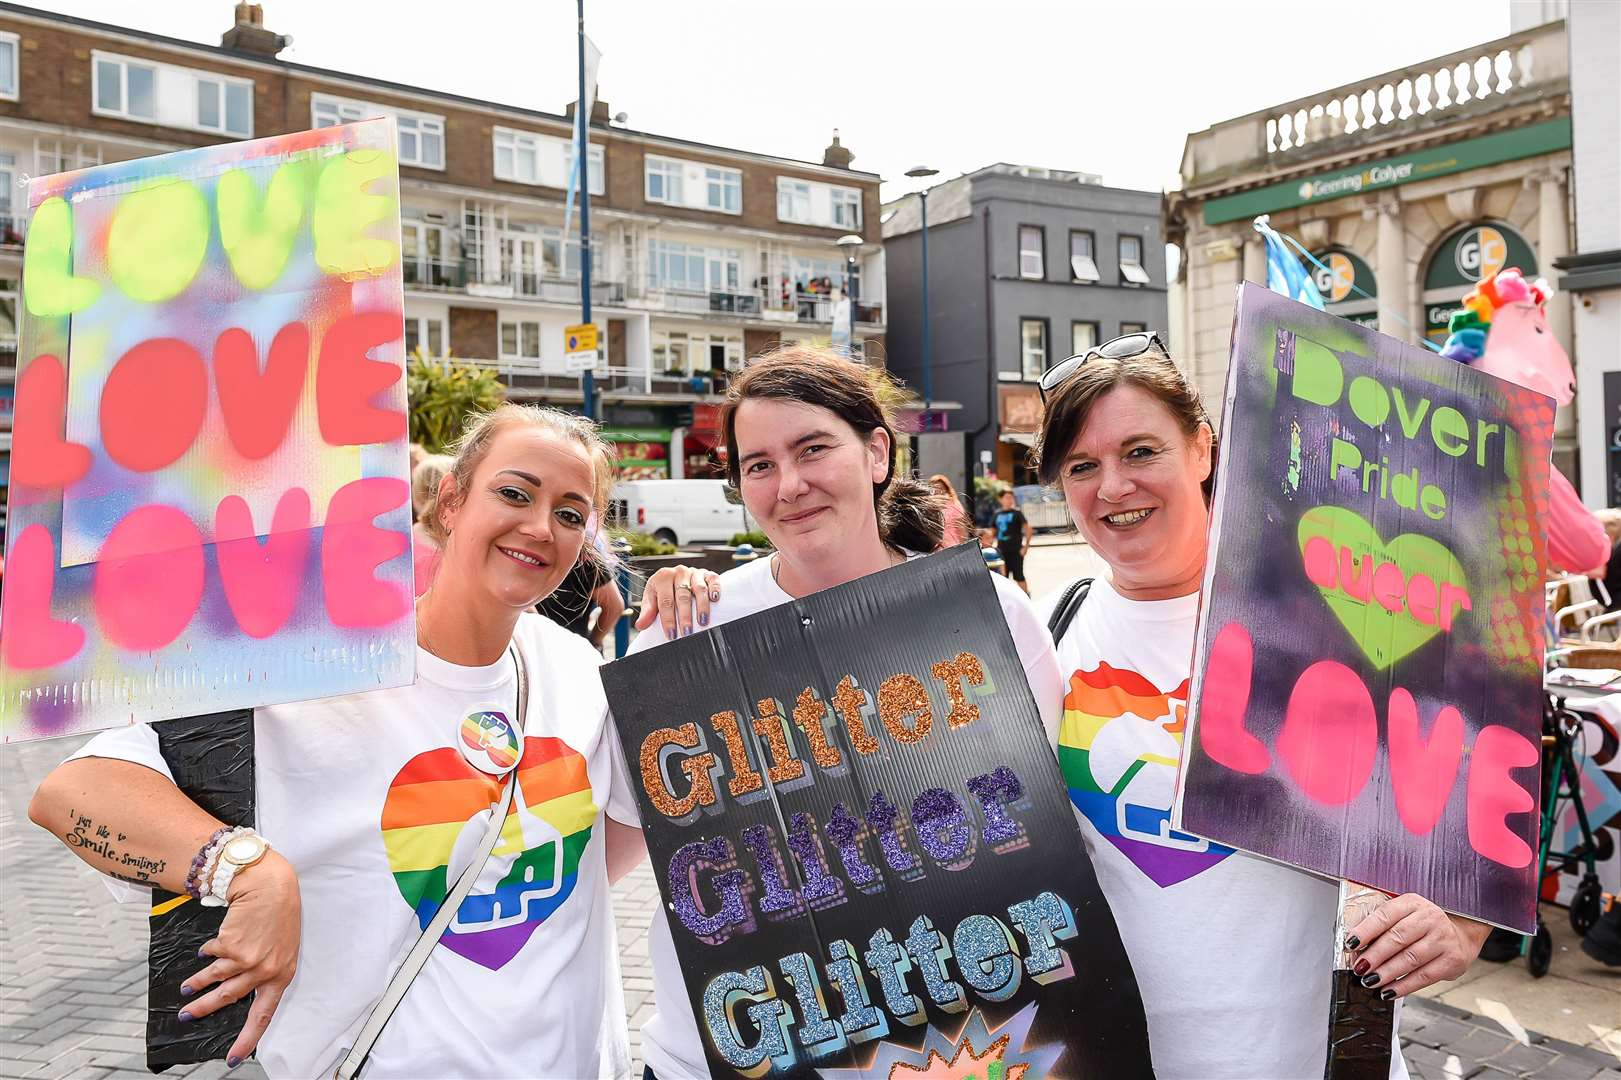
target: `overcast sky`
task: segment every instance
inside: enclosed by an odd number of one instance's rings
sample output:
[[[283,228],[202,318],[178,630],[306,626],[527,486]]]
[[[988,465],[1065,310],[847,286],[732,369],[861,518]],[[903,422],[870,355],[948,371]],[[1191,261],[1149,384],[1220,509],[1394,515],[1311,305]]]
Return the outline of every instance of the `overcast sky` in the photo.
[[[1185,0],[827,0],[786,4],[765,0],[586,0],[587,32],[602,51],[600,94],[639,130],[815,161],[836,126],[860,168],[884,175],[886,200],[917,186],[902,173],[919,162],[938,168],[942,179],[997,161],[1100,173],[1109,185],[1161,190],[1173,183],[1186,134],[1213,123],[1501,36],[1509,31],[1509,0]],[[282,55],[289,60],[556,112],[577,95],[574,0],[432,0],[265,0],[266,26],[295,40]],[[232,0],[166,0],[151,4],[112,4],[102,0],[45,0],[44,8],[215,45],[233,20]]]

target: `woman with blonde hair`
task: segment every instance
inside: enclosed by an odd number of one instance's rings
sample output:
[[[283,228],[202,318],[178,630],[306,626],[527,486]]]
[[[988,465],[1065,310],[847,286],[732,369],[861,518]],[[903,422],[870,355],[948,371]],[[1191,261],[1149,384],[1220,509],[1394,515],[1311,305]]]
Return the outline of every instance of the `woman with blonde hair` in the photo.
[[[508,404],[470,423],[424,524],[443,549],[437,576],[417,602],[416,682],[404,687],[255,709],[256,828],[228,830],[174,785],[151,727],[139,725],[102,733],[46,778],[32,799],[30,817],[60,839],[72,837],[74,819],[108,827],[154,870],[145,881],[227,911],[182,989],[185,1022],[254,994],[247,1021],[228,1054],[231,1067],[254,1050],[270,1077],[332,1075],[341,1060],[350,1075],[366,1060],[367,1077],[478,1076],[621,1076],[629,1069],[609,887],[643,853],[633,800],[609,724],[595,654],[586,642],[531,611],[580,558],[597,558],[586,524],[604,505],[612,469],[606,448],[588,420],[553,410]],[[91,867],[116,877],[126,867],[83,846],[74,849]],[[412,979],[407,956],[426,957]]]

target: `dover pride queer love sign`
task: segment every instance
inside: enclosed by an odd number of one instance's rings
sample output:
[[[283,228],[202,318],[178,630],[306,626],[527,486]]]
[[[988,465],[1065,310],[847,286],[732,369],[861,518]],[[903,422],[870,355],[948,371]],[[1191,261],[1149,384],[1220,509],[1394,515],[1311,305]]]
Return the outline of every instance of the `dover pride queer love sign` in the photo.
[[[1176,824],[1190,832],[1317,872],[1397,893],[1418,892],[1448,910],[1525,932],[1534,931],[1536,832],[1540,763],[1544,535],[1554,404],[1551,399],[1247,284],[1240,291],[1220,442],[1219,465]]]
[[[4,594],[0,615],[0,733],[7,741],[400,685],[413,676],[398,179],[392,122],[379,120],[114,164],[35,180],[29,188]]]
[[[643,828],[711,1071],[717,1077],[1059,1076],[1128,1078],[1152,1076],[1145,1020],[1136,982],[1082,841],[1057,764],[983,562],[966,544],[609,664],[602,674],[638,797]]]

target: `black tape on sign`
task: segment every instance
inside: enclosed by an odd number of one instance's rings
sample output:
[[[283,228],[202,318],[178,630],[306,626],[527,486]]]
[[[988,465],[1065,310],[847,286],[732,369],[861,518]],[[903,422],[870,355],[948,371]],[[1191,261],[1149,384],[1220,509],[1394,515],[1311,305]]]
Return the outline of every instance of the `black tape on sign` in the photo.
[[[1330,1022],[1329,1046],[1324,1076],[1326,1080],[1387,1080],[1390,1072],[1395,1002],[1380,999],[1380,988],[1367,988],[1349,970],[1339,969],[1334,972]]]
[[[155,1073],[173,1066],[224,1058],[246,1020],[251,997],[188,1024],[176,1019],[185,1002],[179,994],[180,984],[206,964],[198,956],[199,947],[216,935],[225,915],[225,908],[207,908],[185,896],[156,890],[150,920],[147,1040],[147,1066]],[[253,710],[237,710],[154,723],[161,751],[178,787],[201,807],[228,825],[252,825],[254,818],[255,799]]]

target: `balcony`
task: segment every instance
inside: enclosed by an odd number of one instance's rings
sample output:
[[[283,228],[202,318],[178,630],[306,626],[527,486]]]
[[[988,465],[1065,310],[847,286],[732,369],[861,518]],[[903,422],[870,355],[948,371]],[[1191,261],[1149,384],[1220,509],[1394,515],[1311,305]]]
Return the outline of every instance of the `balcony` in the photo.
[[[646,297],[651,307],[667,311],[697,314],[724,313],[759,317],[762,307],[761,296],[755,292],[739,292],[677,289],[650,285]]]
[[[1411,135],[1417,137],[1468,118],[1550,98],[1568,90],[1568,49],[1564,22],[1558,21],[1216,124],[1188,137],[1181,168],[1184,190],[1203,188],[1258,169],[1283,170],[1299,163],[1355,151],[1368,142]]]
[[[22,248],[26,230],[26,217],[7,213],[0,215],[0,249]]]
[[[468,264],[463,286],[470,295],[499,299],[519,298],[574,305],[579,304],[582,292],[579,277],[561,276],[532,271],[504,269],[501,273],[479,277]],[[592,304],[622,306],[625,302],[625,286],[623,282],[593,278],[591,288]]]
[[[461,260],[407,260],[402,263],[403,280],[406,287],[423,290],[459,290],[465,288],[468,280],[468,266]]]
[[[731,373],[705,372],[694,374],[652,371],[645,367],[603,366],[594,371],[596,388],[600,393],[634,398],[659,397],[686,399],[712,399],[725,393]],[[558,400],[580,400],[580,378],[579,374],[564,372],[533,359],[463,360],[494,369],[514,392]]]

